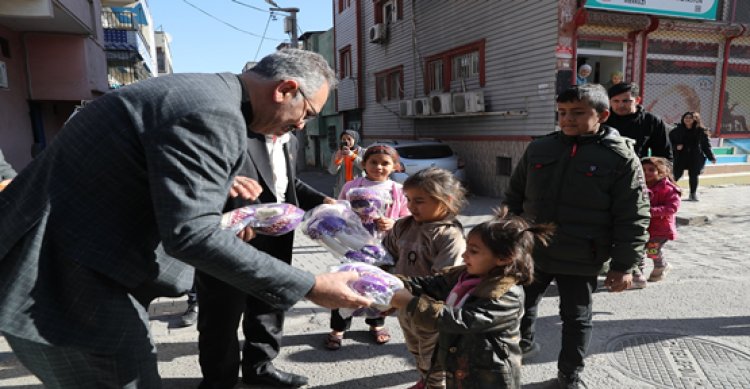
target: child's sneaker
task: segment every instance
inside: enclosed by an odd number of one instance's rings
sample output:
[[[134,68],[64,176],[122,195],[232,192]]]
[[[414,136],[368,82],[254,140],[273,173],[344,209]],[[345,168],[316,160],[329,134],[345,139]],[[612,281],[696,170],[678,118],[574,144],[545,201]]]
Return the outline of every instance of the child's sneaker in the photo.
[[[656,267],[652,270],[648,279],[648,282],[657,282],[663,280],[672,267],[668,262],[666,266]]]
[[[635,274],[634,274],[632,278],[632,283],[629,289],[642,289],[646,287],[647,285],[647,281],[646,277],[641,273],[639,272]]]
[[[424,380],[420,379],[415,385],[411,386],[408,388],[406,389],[426,389],[426,384]]]

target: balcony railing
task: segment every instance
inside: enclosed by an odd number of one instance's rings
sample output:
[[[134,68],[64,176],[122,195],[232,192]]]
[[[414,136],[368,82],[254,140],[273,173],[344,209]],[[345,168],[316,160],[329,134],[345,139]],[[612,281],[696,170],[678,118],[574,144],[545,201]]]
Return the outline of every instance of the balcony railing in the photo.
[[[106,29],[107,28],[136,31],[140,30],[140,24],[138,21],[138,15],[132,12],[126,11],[118,11],[104,10],[102,13],[102,27]]]

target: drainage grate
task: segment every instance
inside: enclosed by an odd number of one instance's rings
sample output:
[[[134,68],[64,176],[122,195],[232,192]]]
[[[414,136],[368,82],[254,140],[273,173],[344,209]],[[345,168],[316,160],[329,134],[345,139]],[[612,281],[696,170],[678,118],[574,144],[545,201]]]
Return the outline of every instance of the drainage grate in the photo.
[[[750,388],[750,354],[710,341],[682,335],[662,333],[639,333],[624,335],[614,338],[607,345],[607,351],[614,366],[624,374],[632,378],[646,382],[660,388],[682,388],[686,389],[709,388],[730,388],[745,389]]]

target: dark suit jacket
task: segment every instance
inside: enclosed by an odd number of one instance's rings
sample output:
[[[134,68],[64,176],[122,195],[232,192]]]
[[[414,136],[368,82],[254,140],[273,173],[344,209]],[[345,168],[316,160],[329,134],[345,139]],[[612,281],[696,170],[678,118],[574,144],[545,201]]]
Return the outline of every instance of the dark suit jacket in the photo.
[[[134,298],[159,275],[161,264],[155,260],[155,249],[161,240],[166,253],[281,309],[287,309],[306,294],[314,284],[314,275],[291,267],[241,241],[233,233],[218,228],[231,182],[246,157],[247,124],[240,107],[245,95],[237,76],[229,74],[186,74],[148,79],[102,96],[83,109],[68,122],[49,148],[31,163],[0,196],[0,331],[33,341],[56,345],[81,347],[105,354],[136,336],[149,336],[146,309]]]
[[[273,203],[277,201],[277,197],[273,184],[273,173],[266,145],[264,136],[256,134],[250,134],[248,138],[247,149],[248,158],[240,169],[239,174],[257,180],[263,189],[258,201],[250,201],[239,198],[230,199],[223,211],[228,211],[255,203]],[[292,134],[289,141],[283,147],[286,156],[287,172],[289,184],[285,194],[285,202],[298,206],[305,210],[309,210],[322,203],[326,196],[308,185],[296,177],[296,158],[298,150],[298,142],[296,137]],[[292,254],[294,232],[277,237],[258,235],[250,241],[251,245],[269,254],[286,262],[290,262]]]

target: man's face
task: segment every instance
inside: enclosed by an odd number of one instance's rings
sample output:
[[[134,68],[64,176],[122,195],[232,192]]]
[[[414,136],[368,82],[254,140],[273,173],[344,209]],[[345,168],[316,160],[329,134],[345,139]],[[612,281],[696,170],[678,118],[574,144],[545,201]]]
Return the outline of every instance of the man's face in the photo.
[[[291,131],[303,129],[307,121],[314,119],[318,116],[326,101],[329,93],[329,88],[327,84],[322,85],[314,94],[301,90],[298,83],[291,81],[283,81],[274,93],[277,98],[274,105],[269,108],[270,115],[262,115],[265,120],[258,118],[260,123],[253,127],[253,131],[267,135],[274,135],[279,136]]]
[[[637,106],[640,101],[640,97],[633,97],[631,92],[626,92],[621,94],[616,95],[610,98],[610,109],[616,114],[622,116],[628,115],[637,112]]]
[[[584,78],[588,77],[591,74],[591,70],[588,68],[581,68],[579,71],[579,75]]]
[[[559,124],[563,133],[569,136],[574,136],[597,133],[600,124],[607,120],[610,111],[599,113],[585,101],[577,101],[575,102],[561,102],[557,103],[558,111]]]

